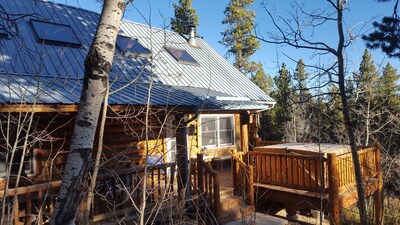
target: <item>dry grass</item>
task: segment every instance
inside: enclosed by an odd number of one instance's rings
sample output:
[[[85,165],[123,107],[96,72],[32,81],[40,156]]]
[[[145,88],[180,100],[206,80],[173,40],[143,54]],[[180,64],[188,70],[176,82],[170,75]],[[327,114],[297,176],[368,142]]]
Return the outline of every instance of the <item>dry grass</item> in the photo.
[[[384,213],[383,224],[388,225],[396,225],[400,224],[400,198],[388,197],[386,197],[384,203]],[[343,217],[343,224],[348,225],[356,225],[360,224],[359,216],[357,207],[355,205],[353,206],[348,208],[344,210],[342,215]],[[371,213],[372,211],[372,207],[370,211]]]

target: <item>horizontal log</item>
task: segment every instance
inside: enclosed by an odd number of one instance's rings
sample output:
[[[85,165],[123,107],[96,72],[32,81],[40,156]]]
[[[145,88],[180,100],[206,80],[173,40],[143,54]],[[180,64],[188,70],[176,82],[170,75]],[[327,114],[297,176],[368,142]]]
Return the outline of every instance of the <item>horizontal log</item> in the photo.
[[[247,153],[250,155],[256,156],[260,155],[261,156],[263,156],[284,157],[291,158],[308,159],[313,160],[319,160],[326,161],[326,158],[322,157],[321,157],[318,155],[313,154],[311,155],[301,155],[295,154],[297,155],[285,153],[266,152],[255,151],[252,151]]]
[[[45,183],[31,185],[29,186],[14,188],[9,189],[7,195],[9,196],[20,195],[28,193],[36,192],[46,190],[52,188],[56,188],[60,187],[61,183],[61,180],[56,180],[58,181],[53,181]],[[0,193],[0,198],[3,198],[4,196],[5,190],[1,190]]]

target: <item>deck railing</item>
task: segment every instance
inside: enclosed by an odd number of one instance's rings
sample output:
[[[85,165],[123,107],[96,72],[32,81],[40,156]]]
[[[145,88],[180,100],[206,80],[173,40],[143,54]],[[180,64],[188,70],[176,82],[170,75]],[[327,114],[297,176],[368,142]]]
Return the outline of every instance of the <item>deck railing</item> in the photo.
[[[102,175],[99,175],[97,179],[96,189],[93,207],[93,220],[94,222],[110,218],[130,212],[134,213],[135,209],[134,204],[138,209],[143,200],[143,194],[146,193],[146,202],[154,202],[171,197],[174,192],[175,163],[164,163],[162,164],[147,166],[148,167],[142,166],[115,171],[111,171]],[[144,182],[146,182],[146,189],[144,190]],[[147,175],[145,177],[145,171]]]
[[[313,191],[317,192],[322,190],[326,185],[324,177],[326,176],[325,172],[325,160],[323,157],[315,155],[303,155],[279,153],[259,152],[256,151],[252,152],[248,152],[248,162],[255,167],[255,182],[263,184],[267,184],[281,186],[294,189]]]
[[[234,192],[237,195],[244,195],[246,202],[249,206],[255,206],[254,183],[254,167],[251,165],[246,165],[244,159],[245,155],[241,152],[231,152],[232,162],[232,172]]]
[[[145,167],[129,168],[121,170],[108,172],[98,176],[92,213],[94,222],[117,216],[133,209],[133,203],[137,206],[142,202],[143,190],[143,182],[146,182],[147,202],[154,202],[161,198],[171,196],[174,191],[175,163],[166,163],[157,165]],[[9,188],[5,197],[4,189],[0,191],[0,200],[7,198],[7,204],[12,204],[12,215],[9,215],[3,220],[19,224],[15,221],[22,221],[28,225],[35,223],[42,224],[49,219],[52,213],[57,195],[61,184],[61,179],[53,181],[14,188]],[[147,177],[143,174],[147,168]]]
[[[204,162],[203,158],[203,154],[197,154],[197,160],[192,159],[191,175],[192,179],[192,189],[198,196],[200,198],[206,199],[209,206],[211,206],[212,211],[217,221],[220,221],[221,214],[220,195],[220,187],[219,178],[218,174],[214,171],[208,163]]]
[[[378,170],[380,167],[377,158],[379,156],[377,151],[380,150],[376,146],[372,146],[374,147],[365,148],[358,151],[358,155],[359,159],[364,182],[367,182],[377,176]],[[354,187],[356,182],[354,173],[354,169],[352,157],[351,153],[347,153],[343,154],[337,155],[338,176],[339,176],[338,183],[340,190],[348,187]],[[379,165],[378,169],[377,165]]]
[[[12,215],[6,215],[3,219],[6,224],[19,224],[20,220],[25,222],[23,223],[29,225],[35,222],[39,224],[43,224],[43,221],[49,218],[53,210],[54,202],[61,184],[61,180],[54,181],[15,188],[10,188],[7,192],[7,196],[5,196],[5,190],[0,191],[0,200],[6,198],[7,204],[12,204]]]
[[[356,182],[352,156],[350,152],[342,153],[321,153],[305,152],[301,155],[301,151],[286,153],[281,149],[273,149],[269,148],[262,151],[255,151],[249,152],[242,156],[242,162],[255,167],[254,176],[255,184],[264,184],[264,187],[271,188],[284,187],[292,190],[304,190],[308,192],[317,192],[321,193],[322,190],[330,195],[323,195],[325,199],[329,204],[332,224],[339,224],[340,218],[339,214],[342,209],[356,202],[357,198],[355,190]],[[364,187],[365,197],[370,196],[375,192],[374,196],[376,221],[381,221],[382,210],[380,195],[382,187],[382,182],[380,164],[380,151],[379,144],[375,143],[372,147],[362,148],[358,151],[358,155],[360,163]],[[271,187],[266,186],[271,184]]]

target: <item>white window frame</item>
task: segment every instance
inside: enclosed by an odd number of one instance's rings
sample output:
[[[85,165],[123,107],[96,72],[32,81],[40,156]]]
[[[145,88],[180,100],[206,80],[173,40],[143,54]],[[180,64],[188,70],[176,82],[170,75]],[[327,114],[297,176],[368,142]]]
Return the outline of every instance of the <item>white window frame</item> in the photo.
[[[25,174],[29,176],[30,175],[34,175],[36,171],[35,160],[35,151],[36,150],[32,149],[32,152],[24,157],[24,163],[27,163],[29,167],[29,169],[24,169]],[[7,173],[5,170],[4,172],[0,172],[0,180],[5,179],[7,175]],[[12,165],[10,165],[10,163],[5,160],[3,161],[2,159],[2,163],[6,163],[9,171],[7,172],[11,173],[11,171],[10,170]],[[7,153],[3,152],[1,154],[2,154],[6,157],[7,157]],[[14,163],[17,163],[20,158],[15,158],[16,162]],[[9,153],[9,158],[11,155],[11,153]],[[14,174],[12,175],[16,175],[18,174]]]
[[[235,123],[234,114],[208,114],[206,115],[201,115],[200,117],[199,136],[201,147],[204,148],[204,147],[212,149],[213,148],[221,148],[235,146]],[[202,119],[204,118],[215,118],[216,124],[216,130],[217,136],[216,141],[216,145],[204,145],[202,142]],[[228,117],[231,119],[232,129],[232,141],[231,143],[223,144],[220,143],[220,124],[219,122],[220,118],[225,118]]]
[[[165,138],[166,144],[167,158],[167,162],[175,162],[176,148],[176,135],[175,120],[174,115],[170,115],[167,119],[166,133],[167,137]]]

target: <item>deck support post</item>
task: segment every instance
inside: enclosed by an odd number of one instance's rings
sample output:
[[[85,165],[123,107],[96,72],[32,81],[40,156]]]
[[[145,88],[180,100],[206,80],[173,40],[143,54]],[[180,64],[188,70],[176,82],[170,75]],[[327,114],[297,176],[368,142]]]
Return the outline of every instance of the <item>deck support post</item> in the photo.
[[[190,192],[188,182],[189,173],[188,154],[187,133],[187,129],[186,124],[182,121],[184,121],[184,115],[176,115],[176,120],[178,128],[176,134],[176,144],[177,148],[176,155],[177,169],[178,191],[180,200],[185,200],[190,199]]]
[[[204,185],[203,180],[203,170],[201,165],[203,164],[203,154],[197,154],[197,172],[198,186],[198,190],[200,195],[202,194],[204,190],[203,189]]]
[[[249,205],[254,207],[255,205],[254,188],[254,167],[250,165],[247,165],[247,169],[246,167],[247,173],[247,192],[248,192],[246,197],[247,201],[246,203]]]
[[[382,181],[381,164],[381,153],[380,144],[376,142],[374,142],[372,146],[375,148],[376,169],[377,175],[377,189],[373,195],[374,199],[375,217],[375,224],[377,225],[381,225],[383,221],[382,219],[383,213],[383,208],[382,189],[383,185]]]
[[[339,191],[338,174],[339,176],[337,165],[337,157],[335,153],[331,154],[328,154],[327,160],[329,175],[329,207],[329,214],[330,224],[333,225],[339,225],[340,223],[340,218],[339,197]]]
[[[246,152],[249,150],[249,133],[248,129],[249,119],[249,115],[246,111],[246,113],[241,114],[240,120],[241,128],[241,146],[241,151]]]
[[[237,184],[238,186],[237,181],[237,164],[236,160],[235,160],[232,155],[231,160],[231,165],[232,181],[232,185],[234,189],[234,193],[237,193],[238,191]],[[235,152],[234,154],[236,154]]]
[[[217,220],[217,221],[221,221],[221,211],[220,194],[220,185],[218,173],[215,174],[214,192],[213,195],[214,193],[214,213]]]

